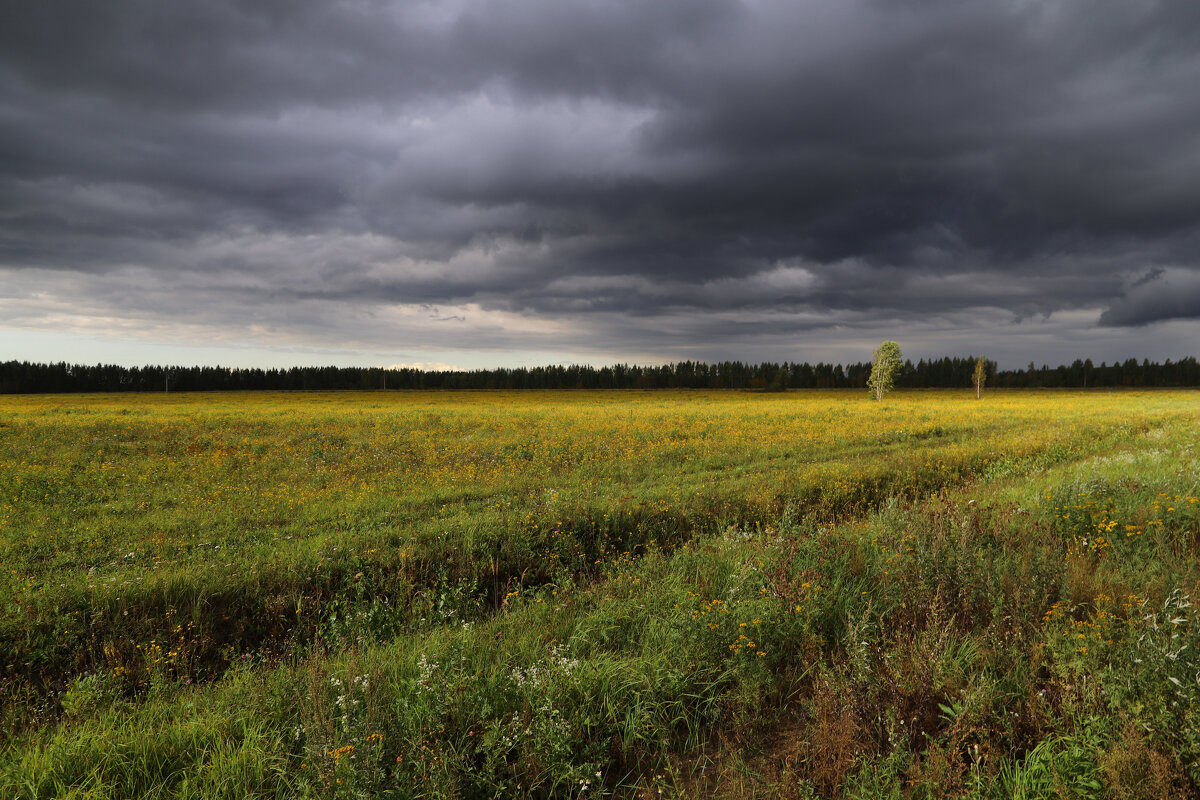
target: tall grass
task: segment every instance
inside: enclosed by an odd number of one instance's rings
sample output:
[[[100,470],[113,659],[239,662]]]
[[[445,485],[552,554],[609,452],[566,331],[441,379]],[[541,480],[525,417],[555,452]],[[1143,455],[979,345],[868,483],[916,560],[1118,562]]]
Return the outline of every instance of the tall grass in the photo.
[[[1,406],[8,496],[5,545],[15,596],[4,617],[4,642],[15,657],[5,676],[0,794],[17,797],[296,797],[864,796],[1172,796],[1195,791],[1200,742],[1194,699],[1200,615],[1193,614],[1197,522],[1194,393],[997,395],[984,404],[945,393],[904,393],[880,412],[855,395],[355,395],[254,398],[240,419],[217,398],[121,398],[153,405],[121,409],[98,397]],[[73,447],[140,414],[117,438],[159,429],[163,437],[95,463]],[[315,426],[325,442],[346,439],[331,474],[303,458],[309,445],[282,456],[265,443],[310,439]],[[286,475],[296,517],[277,526],[250,506],[255,485],[272,498]],[[239,438],[268,447],[258,462],[212,457]],[[188,478],[201,487],[239,486],[220,505],[181,492]],[[65,553],[40,559],[56,519]],[[62,498],[76,498],[85,521],[67,525]],[[202,530],[205,548],[191,544],[186,518]],[[35,442],[65,462],[28,457]],[[187,447],[203,433],[210,444],[190,458]],[[528,436],[533,419],[547,423],[546,438]],[[329,483],[349,488],[340,506]],[[108,547],[94,563],[81,554]]]

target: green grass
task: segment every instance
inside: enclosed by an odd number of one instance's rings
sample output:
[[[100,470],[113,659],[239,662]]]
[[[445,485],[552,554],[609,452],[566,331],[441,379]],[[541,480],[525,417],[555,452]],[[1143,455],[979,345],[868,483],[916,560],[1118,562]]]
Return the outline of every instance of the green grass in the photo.
[[[697,393],[193,396],[164,398],[0,398],[4,556],[11,582],[0,642],[13,656],[4,676],[0,795],[18,797],[1188,797],[1200,778],[1200,684],[1196,684],[1200,615],[1194,612],[1199,528],[1196,393],[994,393],[981,403],[949,392],[912,392],[876,406],[857,395]]]

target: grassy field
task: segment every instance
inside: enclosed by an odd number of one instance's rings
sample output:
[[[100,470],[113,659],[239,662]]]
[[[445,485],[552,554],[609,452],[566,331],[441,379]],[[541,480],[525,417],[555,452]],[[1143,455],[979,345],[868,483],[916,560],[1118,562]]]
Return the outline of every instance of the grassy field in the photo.
[[[1200,392],[1113,392],[902,392],[877,405],[859,392],[669,392],[208,394],[0,397],[0,797],[633,797],[1196,797],[1200,767],[1200,616],[1189,603],[1198,582]]]

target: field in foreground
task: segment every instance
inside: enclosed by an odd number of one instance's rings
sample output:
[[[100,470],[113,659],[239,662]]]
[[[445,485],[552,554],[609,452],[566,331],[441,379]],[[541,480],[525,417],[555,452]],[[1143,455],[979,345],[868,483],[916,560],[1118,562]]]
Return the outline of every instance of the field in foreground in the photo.
[[[1011,393],[909,392],[875,405],[858,393],[397,393],[0,397],[0,797],[1161,797],[1196,796],[1200,766],[1200,616],[1189,604],[1198,580],[1197,392]]]

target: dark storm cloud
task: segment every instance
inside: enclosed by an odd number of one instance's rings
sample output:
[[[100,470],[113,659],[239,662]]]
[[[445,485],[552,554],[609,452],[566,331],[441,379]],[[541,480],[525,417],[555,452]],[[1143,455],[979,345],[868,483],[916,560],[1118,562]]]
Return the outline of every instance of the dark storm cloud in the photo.
[[[1138,326],[1169,319],[1200,319],[1200,273],[1181,270],[1156,270],[1137,281],[1100,316],[1100,324],[1114,327]]]
[[[902,327],[977,309],[1012,320],[1089,310],[1091,328],[1200,318],[1200,100],[1200,5],[1191,0],[1096,4],[1087,0],[982,0],[809,2],[709,0],[555,3],[520,0],[489,2],[79,2],[8,4],[0,17],[0,260],[26,324],[37,318],[27,297],[49,293],[118,318],[174,317],[199,325],[236,325],[235,309],[315,337],[322,328],[348,340],[368,340],[373,325],[350,329],[361,308],[408,309],[407,336],[440,319],[439,341],[465,348],[521,318],[531,326],[503,340],[534,345],[570,320],[582,347],[717,342],[751,335],[770,317],[772,336],[836,325],[859,330],[869,318]]]

